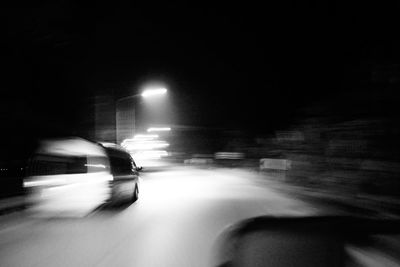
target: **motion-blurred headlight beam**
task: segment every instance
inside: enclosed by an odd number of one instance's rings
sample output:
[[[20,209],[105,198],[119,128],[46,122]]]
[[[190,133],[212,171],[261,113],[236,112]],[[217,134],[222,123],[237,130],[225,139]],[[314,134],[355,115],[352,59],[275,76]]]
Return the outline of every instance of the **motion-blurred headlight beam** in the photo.
[[[159,136],[156,134],[138,134],[134,136],[133,140],[150,140],[157,139]]]
[[[169,127],[150,127],[152,128],[148,128],[147,131],[148,132],[160,132],[165,131],[169,131],[172,129]]]

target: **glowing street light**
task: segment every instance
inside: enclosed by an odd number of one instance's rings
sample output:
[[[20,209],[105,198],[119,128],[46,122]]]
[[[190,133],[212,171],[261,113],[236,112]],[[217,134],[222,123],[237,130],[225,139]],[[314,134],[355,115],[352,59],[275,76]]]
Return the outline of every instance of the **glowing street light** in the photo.
[[[119,139],[119,132],[120,130],[119,123],[118,106],[120,102],[130,99],[134,99],[139,97],[148,98],[156,97],[161,95],[165,95],[167,93],[167,89],[164,87],[153,85],[150,86],[148,85],[141,94],[137,94],[124,97],[120,98],[116,100],[115,109],[115,117],[116,115],[115,124],[115,131],[116,143],[118,143]],[[132,111],[133,113],[133,133],[135,133],[136,129],[136,118],[135,109],[134,106]]]
[[[144,98],[146,98],[154,96],[163,95],[167,93],[167,89],[162,87],[163,88],[157,88],[147,89],[142,92],[141,96]]]
[[[147,98],[155,96],[163,95],[167,93],[167,89],[163,87],[159,87],[161,88],[149,88],[144,90],[141,94],[137,94],[124,97],[117,99],[117,103],[124,100],[131,99],[139,97]]]

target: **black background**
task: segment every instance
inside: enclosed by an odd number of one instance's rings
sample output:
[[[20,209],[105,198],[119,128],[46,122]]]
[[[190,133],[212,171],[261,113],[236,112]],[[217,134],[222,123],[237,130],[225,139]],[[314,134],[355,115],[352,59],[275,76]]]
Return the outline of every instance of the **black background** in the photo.
[[[1,9],[1,126],[3,144],[25,143],[51,132],[71,134],[86,114],[87,104],[93,96],[111,92],[119,97],[135,93],[137,83],[149,77],[166,81],[172,94],[177,116],[176,124],[227,127],[267,132],[289,125],[300,108],[322,101],[336,101],[334,107],[341,107],[342,93],[358,92],[362,102],[364,92],[368,92],[372,71],[376,66],[398,64],[399,46],[397,25],[399,8],[394,4],[377,4],[317,1],[282,1],[278,4],[238,3],[207,3],[195,4],[146,1],[142,3],[114,1],[106,4],[82,3],[78,1],[40,1],[33,4],[21,3],[17,6]],[[386,97],[394,97],[395,90],[391,89]]]

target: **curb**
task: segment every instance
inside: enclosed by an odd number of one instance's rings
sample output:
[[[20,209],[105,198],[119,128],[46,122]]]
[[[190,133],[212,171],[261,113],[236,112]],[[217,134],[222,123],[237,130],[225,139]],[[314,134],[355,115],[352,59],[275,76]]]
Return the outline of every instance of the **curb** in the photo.
[[[25,196],[15,196],[17,197],[13,197],[0,199],[0,216],[25,209],[26,203],[26,201]]]
[[[386,197],[377,198],[376,196],[364,195],[345,195],[341,192],[336,192],[298,185],[293,184],[277,179],[275,179],[273,175],[269,176],[258,173],[258,182],[262,183],[266,183],[274,189],[283,193],[308,201],[317,201],[329,205],[340,207],[347,211],[353,212],[369,216],[378,216],[388,218],[400,218],[400,200],[398,199]]]
[[[356,212],[356,213],[368,216],[376,216],[390,218],[399,218],[400,212],[395,211],[391,208],[386,206],[382,203],[370,199],[357,197],[358,196],[350,197],[342,196],[330,192],[326,192],[318,190],[313,191],[309,188],[302,187],[298,186],[294,186],[289,184],[281,183],[273,188],[287,194],[294,195],[299,198],[311,201],[319,201],[328,205],[332,205],[340,207],[350,212]],[[394,203],[392,206],[396,206]]]

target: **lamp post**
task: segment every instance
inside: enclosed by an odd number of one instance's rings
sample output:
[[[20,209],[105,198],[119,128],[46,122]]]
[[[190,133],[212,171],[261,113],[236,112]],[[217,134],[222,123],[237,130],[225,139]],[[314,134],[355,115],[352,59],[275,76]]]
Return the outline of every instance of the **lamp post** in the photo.
[[[164,95],[167,93],[167,89],[163,87],[153,87],[143,90],[142,94],[137,94],[119,98],[115,102],[115,141],[118,145],[119,131],[119,124],[118,126],[119,117],[118,104],[129,99],[133,99],[138,97],[147,98],[158,97],[156,96]],[[133,128],[133,135],[135,134],[136,130],[136,113],[134,105],[132,108],[133,114],[133,122],[132,120]]]

